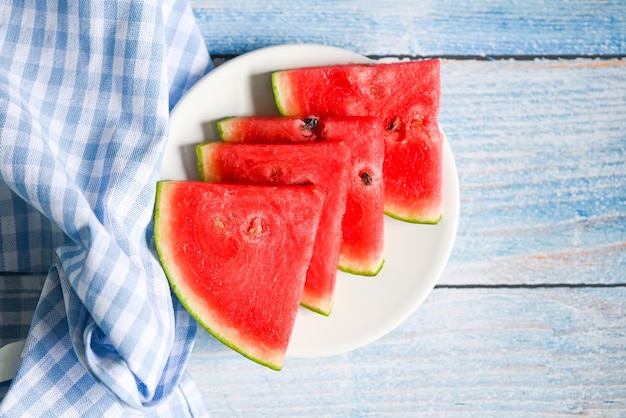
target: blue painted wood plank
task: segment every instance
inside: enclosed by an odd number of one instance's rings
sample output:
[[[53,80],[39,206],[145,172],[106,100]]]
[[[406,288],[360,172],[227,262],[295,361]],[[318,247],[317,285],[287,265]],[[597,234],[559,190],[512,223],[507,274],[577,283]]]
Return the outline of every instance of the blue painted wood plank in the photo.
[[[461,193],[461,215],[457,240],[448,266],[440,282],[446,284],[626,283],[626,60],[520,61],[447,61],[442,64],[442,100],[441,123],[448,137],[457,163]]]
[[[45,274],[30,274],[8,273],[0,272],[0,347],[15,341],[21,340],[26,338],[28,334],[33,316],[46,276]]]
[[[241,417],[282,416],[386,416],[403,417],[426,416],[541,416],[571,415],[618,417],[626,415],[626,320],[623,304],[626,288],[606,289],[436,289],[421,308],[400,327],[378,341],[350,353],[319,359],[288,359],[282,372],[270,371],[249,361],[202,333],[190,361],[189,371],[201,390],[210,412],[217,416]]]
[[[256,2],[237,0],[197,0],[191,2],[202,33],[211,51],[217,54],[238,54],[262,47],[286,43],[319,43],[342,47],[367,55],[403,54],[424,56],[561,55],[601,55],[626,53],[626,7],[622,1],[595,2],[576,0],[567,3],[542,1],[502,0],[483,2],[468,1],[458,2],[397,2],[389,0],[371,1],[367,0],[349,1],[320,0],[312,2],[287,2],[276,0]]]

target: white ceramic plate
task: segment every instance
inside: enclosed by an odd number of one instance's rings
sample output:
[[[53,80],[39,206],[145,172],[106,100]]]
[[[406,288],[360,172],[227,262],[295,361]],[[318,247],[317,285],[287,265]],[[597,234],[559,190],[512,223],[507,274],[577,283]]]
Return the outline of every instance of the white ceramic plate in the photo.
[[[20,364],[21,356],[25,343],[25,340],[15,341],[4,346],[0,347],[0,382],[8,381],[13,379]]]
[[[447,262],[456,234],[459,212],[459,192],[457,172],[449,144],[445,139],[443,161],[443,217],[438,225],[418,225],[401,222],[387,217],[385,221],[385,265],[377,277],[362,277],[339,272],[333,311],[328,318],[300,307],[288,352],[290,357],[320,357],[345,352],[372,342],[394,329],[416,310],[433,288]],[[172,113],[170,138],[163,162],[161,179],[198,179],[195,146],[201,142],[218,139],[216,122],[224,117],[248,115],[278,115],[272,93],[270,73],[276,70],[308,66],[370,61],[366,57],[345,50],[326,46],[305,44],[269,47],[242,55],[219,66],[196,84],[181,100]]]

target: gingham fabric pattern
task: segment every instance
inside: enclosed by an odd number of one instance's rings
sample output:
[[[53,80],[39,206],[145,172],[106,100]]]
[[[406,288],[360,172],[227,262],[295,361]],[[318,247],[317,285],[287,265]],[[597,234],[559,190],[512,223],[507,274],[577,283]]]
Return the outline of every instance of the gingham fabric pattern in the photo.
[[[0,2],[0,270],[25,273],[48,271],[34,315],[19,370],[0,406],[1,416],[127,416],[131,414],[180,417],[202,415],[205,410],[192,382],[183,374],[193,344],[197,325],[172,294],[153,249],[151,225],[156,183],[168,132],[169,112],[186,90],[211,68],[209,56],[186,0],[147,1],[36,1]],[[3,274],[4,281],[21,277]]]

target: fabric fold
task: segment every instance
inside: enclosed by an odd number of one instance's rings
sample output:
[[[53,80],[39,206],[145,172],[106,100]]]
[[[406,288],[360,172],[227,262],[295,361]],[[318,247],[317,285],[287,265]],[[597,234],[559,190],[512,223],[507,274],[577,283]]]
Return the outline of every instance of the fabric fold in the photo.
[[[197,28],[189,5],[184,1],[92,1],[68,2],[57,0],[0,6],[0,15],[11,17],[7,24],[0,23],[0,119],[0,180],[18,200],[28,203],[11,206],[42,214],[38,224],[61,232],[65,238],[60,242],[58,233],[47,234],[53,262],[35,313],[18,374],[0,408],[3,415],[37,415],[35,411],[56,413],[98,411],[99,416],[109,416],[104,412],[137,411],[149,414],[170,410],[187,415],[202,408],[185,403],[199,397],[182,393],[181,381],[188,390],[192,385],[183,376],[198,326],[174,297],[152,248],[152,219],[155,191],[169,127],[169,113],[183,94],[211,68],[208,52]],[[11,213],[14,219],[3,218],[1,236],[7,235],[7,225],[18,222],[35,232],[38,217],[0,208],[0,213]],[[29,258],[26,233],[16,239],[15,248],[2,248],[5,260],[12,250],[17,258]]]

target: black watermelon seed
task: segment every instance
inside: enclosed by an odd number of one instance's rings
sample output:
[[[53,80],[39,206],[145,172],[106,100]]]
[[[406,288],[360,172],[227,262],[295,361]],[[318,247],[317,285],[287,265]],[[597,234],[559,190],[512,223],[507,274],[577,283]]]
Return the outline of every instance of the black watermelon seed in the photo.
[[[305,118],[304,120],[303,118],[304,125],[304,129],[311,130],[313,130],[317,128],[319,122],[317,118]]]

